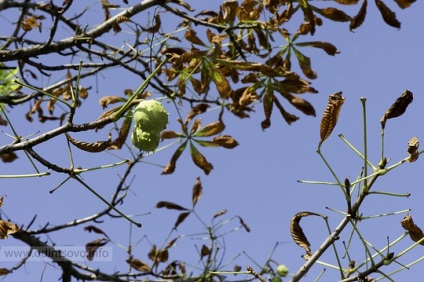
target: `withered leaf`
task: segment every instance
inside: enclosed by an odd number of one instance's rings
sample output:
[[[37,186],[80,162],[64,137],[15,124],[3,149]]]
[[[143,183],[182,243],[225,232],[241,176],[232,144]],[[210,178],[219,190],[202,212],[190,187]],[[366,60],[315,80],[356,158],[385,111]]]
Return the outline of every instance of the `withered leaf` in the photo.
[[[20,227],[14,223],[2,220],[0,220],[0,239],[7,239],[8,237],[8,235],[18,232],[20,229]]]
[[[417,137],[412,137],[408,143],[408,148],[407,150],[409,154],[409,157],[408,162],[414,162],[418,159],[419,155],[418,151],[419,145],[419,141]]]
[[[220,211],[218,211],[218,212],[214,214],[213,218],[216,218],[223,215],[227,213],[227,211],[228,210],[224,209]]]
[[[275,99],[276,100],[274,96],[274,89],[271,87],[266,87],[266,91],[264,96],[263,99],[263,106],[264,110],[265,118],[266,119],[261,122],[261,127],[263,130],[270,127],[271,123],[271,118],[274,100]]]
[[[328,103],[323,115],[320,126],[320,140],[319,145],[321,145],[331,134],[333,130],[337,123],[340,111],[346,97],[342,97],[342,91],[336,93],[329,96]]]
[[[21,26],[24,31],[30,31],[34,29],[34,28],[38,28],[40,25],[35,17],[25,17],[23,22],[22,22]]]
[[[407,8],[413,4],[416,0],[394,0],[398,5],[399,7],[403,9]]]
[[[300,118],[292,114],[287,112],[281,104],[278,99],[275,99],[275,104],[279,110],[281,114],[285,120],[289,125],[294,122],[298,120]]]
[[[111,146],[108,147],[109,150],[115,149],[121,149],[125,142],[129,134],[130,129],[132,121],[132,117],[130,116],[126,116],[121,126],[118,137],[114,140],[112,142]]]
[[[231,149],[234,148],[240,144],[232,137],[228,135],[224,135],[216,137],[211,141],[200,140],[196,140],[194,141],[204,147],[222,147],[227,149]]]
[[[185,34],[185,38],[190,42],[194,44],[200,45],[202,46],[206,46],[203,42],[197,35],[196,31],[190,28],[190,30],[189,28]]]
[[[146,29],[143,29],[146,31],[150,33],[157,33],[159,30],[161,26],[161,19],[159,14],[156,14],[155,17],[155,21],[154,25],[153,25],[150,27]]]
[[[18,158],[18,157],[15,152],[10,152],[6,153],[0,154],[0,158],[4,163],[8,163],[12,162],[16,159]]]
[[[176,210],[184,211],[189,210],[179,205],[172,202],[165,201],[161,201],[156,204],[156,208],[164,208]]]
[[[363,0],[363,2],[359,11],[357,15],[353,17],[350,23],[350,29],[351,31],[361,26],[365,19],[367,11],[367,0]]]
[[[211,255],[211,251],[206,245],[202,245],[201,252],[200,251],[201,259],[204,257],[209,255],[210,253]]]
[[[197,166],[203,170],[206,175],[208,175],[211,171],[213,169],[213,165],[207,161],[207,160],[198,150],[193,144],[194,143],[190,143],[190,152],[192,159],[196,166]]]
[[[399,28],[401,27],[401,23],[397,20],[396,15],[383,1],[379,0],[375,0],[375,2],[382,16],[384,21],[389,25],[394,27]]]
[[[228,80],[223,73],[219,70],[215,68],[209,68],[209,72],[210,76],[215,84],[218,92],[221,98],[226,99],[228,98],[232,91],[231,87]]]
[[[185,149],[188,141],[187,140],[182,144],[180,145],[171,158],[170,162],[168,163],[164,169],[161,174],[171,174],[175,171],[176,165],[177,160],[178,160],[182,153]]]
[[[108,148],[112,143],[110,139],[106,141],[99,141],[91,143],[80,141],[77,140],[72,138],[68,133],[64,133],[69,142],[75,146],[76,147],[84,151],[94,153],[101,152]]]
[[[247,232],[250,232],[251,231],[249,227],[240,216],[237,216],[238,220],[239,218],[240,223]]]
[[[380,121],[383,129],[385,128],[385,124],[387,120],[393,118],[398,117],[405,113],[406,110],[409,105],[413,100],[413,93],[407,90],[406,89],[390,108],[386,111],[384,115]]]
[[[0,115],[0,125],[3,126],[7,126],[8,124],[7,120],[4,119],[2,115]]]
[[[104,110],[108,105],[113,104],[120,102],[125,102],[126,100],[125,98],[117,96],[106,96],[99,99],[99,103],[102,107]]]
[[[207,112],[206,111],[210,105],[205,103],[202,103],[195,105],[191,110],[187,116],[185,120],[185,122],[187,122],[191,120],[194,117],[205,112]]]
[[[401,222],[402,227],[409,232],[409,234],[411,238],[415,243],[424,237],[424,233],[423,232],[414,222],[410,214],[408,214]],[[424,245],[424,241],[423,241],[419,244]]]
[[[8,195],[2,195],[0,198],[0,209],[2,207],[4,203],[4,198]]]
[[[292,237],[296,244],[297,244],[301,247],[306,251],[306,254],[302,257],[307,260],[308,260],[312,254],[310,247],[310,244],[305,235],[300,225],[300,220],[304,217],[313,215],[318,216],[322,216],[320,215],[312,212],[304,211],[305,212],[300,212],[295,215],[291,220],[290,227],[290,232]]]
[[[317,48],[319,48],[323,50],[329,55],[333,56],[336,54],[340,53],[334,45],[330,43],[321,41],[313,41],[309,42],[305,42],[297,43],[294,45],[299,46],[307,46]]]
[[[170,139],[178,138],[179,137],[183,137],[183,135],[172,130],[166,130],[161,132],[161,140]]]
[[[311,79],[313,79],[317,78],[317,76],[316,72],[312,70],[311,66],[311,62],[310,58],[306,56],[299,51],[294,48],[293,49],[293,50],[295,54],[297,59],[298,59],[299,65],[301,69],[305,76]]]
[[[10,273],[11,273],[11,271],[5,268],[0,268],[0,276],[6,275]]]
[[[225,130],[225,125],[220,121],[216,121],[218,122],[211,123],[205,126],[201,129],[197,131],[193,134],[193,136],[200,137],[206,137],[216,135],[220,133]]]
[[[294,107],[302,112],[307,115],[314,116],[316,116],[315,110],[313,106],[307,101],[301,98],[290,94],[285,94],[287,95],[284,95]]]
[[[343,5],[352,5],[357,4],[359,0],[335,0],[335,2],[336,2]]]
[[[332,7],[328,7],[330,8],[318,9],[317,8],[317,12],[323,16],[334,21],[341,22],[346,22],[351,20],[350,16],[345,13],[342,11]]]
[[[168,250],[166,249],[157,249],[155,245],[154,244],[148,254],[149,259],[153,261],[153,265],[155,266],[159,264],[161,262],[165,262],[168,260],[169,256]]]
[[[108,238],[109,238],[107,234],[103,231],[95,226],[92,225],[84,227],[84,231],[86,231],[90,233],[93,232],[98,234],[102,234],[106,236]]]
[[[127,263],[129,263],[131,267],[141,272],[150,272],[151,270],[150,266],[146,263],[142,261],[137,259],[132,258],[129,260],[127,260]]]
[[[169,242],[168,243],[165,247],[164,249],[167,250],[174,246],[176,241],[177,241],[179,237],[177,237],[173,239]]]
[[[109,242],[109,239],[101,238],[99,238],[95,240],[86,244],[85,249],[86,247],[87,256],[87,258],[90,262],[96,255],[96,250],[105,245]]]
[[[178,229],[176,228],[189,216],[191,212],[183,212],[182,214],[181,212],[177,219],[174,225],[174,229]]]
[[[197,177],[194,185],[192,191],[192,203],[193,207],[195,206],[202,195],[203,194],[203,190],[201,182],[200,177]],[[1,208],[1,204],[0,206]]]

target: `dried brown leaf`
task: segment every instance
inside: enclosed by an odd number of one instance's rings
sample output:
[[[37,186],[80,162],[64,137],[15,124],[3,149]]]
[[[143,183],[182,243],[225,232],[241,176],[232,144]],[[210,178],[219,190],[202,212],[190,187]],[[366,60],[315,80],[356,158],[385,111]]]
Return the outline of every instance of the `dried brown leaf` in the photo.
[[[129,260],[127,260],[127,263],[129,263],[131,267],[137,270],[138,271],[146,273],[146,272],[150,272],[151,270],[150,266],[146,263],[142,261],[137,259],[132,258]]]
[[[358,14],[353,17],[350,23],[350,29],[351,31],[361,26],[365,19],[367,11],[367,0],[363,0],[363,2],[359,11],[358,10]]]
[[[313,215],[318,216],[322,216],[320,215],[312,212],[304,211],[305,212],[300,212],[295,215],[291,220],[290,227],[290,232],[292,237],[296,244],[297,244],[301,247],[306,251],[306,254],[302,257],[307,260],[308,260],[312,254],[310,247],[310,244],[300,225],[300,220],[304,217]]]
[[[398,117],[405,113],[406,110],[409,105],[413,100],[413,93],[407,90],[406,89],[390,108],[386,111],[384,115],[380,121],[383,129],[385,128],[385,124],[387,120],[393,118]]]
[[[112,150],[121,149],[125,142],[129,134],[130,129],[132,121],[132,117],[130,116],[126,116],[121,126],[118,137],[114,140],[112,142],[111,146],[108,147],[109,150]]]
[[[293,96],[295,95],[286,94],[285,97],[294,107],[302,112],[307,115],[313,116],[315,117],[316,115],[314,107],[307,101],[299,97]]]
[[[202,103],[195,105],[191,110],[187,116],[185,120],[186,124],[188,122],[194,117],[205,112],[209,107],[210,105],[205,103]]]
[[[424,233],[423,232],[414,222],[410,214],[408,212],[408,214],[401,222],[402,227],[409,232],[409,234],[411,238],[415,243],[424,237]],[[424,241],[423,241],[419,244],[424,245]]]
[[[196,166],[197,166],[203,170],[206,175],[208,175],[211,171],[213,169],[213,165],[207,161],[207,160],[197,149],[193,144],[194,143],[190,143],[190,152],[192,159]]]
[[[321,41],[310,41],[312,42],[307,42],[297,43],[294,45],[299,46],[307,46],[317,48],[319,48],[323,50],[329,55],[333,56],[336,54],[340,53],[334,45],[330,43]]]
[[[189,216],[191,212],[184,212],[180,214],[177,219],[174,225],[174,229],[178,229],[176,228]]]
[[[186,39],[193,44],[204,46],[206,46],[202,40],[197,36],[197,32],[191,28],[186,31],[185,36]]]
[[[203,190],[201,182],[200,177],[197,177],[194,185],[192,191],[192,203],[193,207],[195,206],[202,195],[203,194]],[[0,206],[1,208],[1,204]]]
[[[8,235],[18,232],[20,229],[20,227],[14,223],[2,220],[0,220],[0,239],[7,239],[8,237]]]
[[[156,14],[155,17],[155,21],[154,25],[144,30],[150,33],[157,33],[159,30],[161,26],[161,19],[159,14]]]
[[[419,139],[416,137],[412,137],[408,143],[408,149],[407,149],[409,156],[408,162],[414,162],[418,159],[419,155],[418,151],[419,145]]]
[[[417,1],[415,0],[394,0],[398,5],[400,8],[404,9],[410,7],[412,4],[413,3]]]
[[[8,124],[7,120],[4,119],[2,115],[0,115],[0,125],[3,126],[7,126]]]
[[[249,227],[240,216],[237,216],[238,220],[239,218],[240,223],[247,232],[250,232],[251,231]]]
[[[201,252],[200,251],[201,259],[204,257],[209,255],[210,253],[211,255],[211,251],[206,245],[202,245]]]
[[[353,5],[357,4],[359,0],[335,0],[335,2],[336,2],[343,5]]]
[[[234,22],[236,18],[237,9],[239,6],[238,1],[224,1],[223,5],[220,8],[220,10],[222,14],[223,20],[231,25],[235,23]]]
[[[223,215],[227,213],[227,211],[228,210],[224,209],[220,211],[218,211],[218,212],[214,214],[213,218],[216,218]]]
[[[338,9],[331,7],[327,8],[321,9],[317,9],[317,12],[323,16],[331,20],[339,22],[347,22],[351,20],[351,17],[342,11]]]
[[[4,203],[4,198],[8,195],[2,195],[0,198],[0,209],[2,207]]]
[[[179,205],[172,202],[165,201],[161,201],[156,204],[156,208],[165,208],[175,210],[183,211],[189,210]]]
[[[212,141],[212,143],[224,148],[230,149],[234,148],[240,144],[231,136],[227,135],[223,135],[221,136],[215,137]]]
[[[375,2],[382,16],[384,21],[389,25],[393,27],[399,28],[401,27],[401,23],[397,20],[396,15],[383,1],[379,0],[375,0]]]
[[[23,22],[21,24],[22,29],[25,31],[30,31],[36,28],[40,27],[40,25],[35,17],[25,17]]]
[[[328,103],[323,115],[320,126],[320,145],[330,136],[333,130],[337,123],[340,111],[346,97],[342,97],[342,91],[336,93],[329,96]]]
[[[87,152],[96,153],[101,152],[108,148],[112,143],[110,139],[106,141],[99,141],[91,143],[80,141],[77,140],[72,138],[68,133],[64,133],[69,142],[75,146],[76,147],[82,150]]]
[[[177,161],[186,147],[188,141],[187,140],[182,144],[181,144],[177,150],[176,150],[171,158],[170,162],[168,163],[164,169],[161,174],[172,174],[175,170]]]
[[[299,65],[301,69],[305,76],[311,79],[313,79],[317,78],[317,76],[316,72],[312,70],[311,66],[311,62],[310,58],[306,56],[297,50],[293,48],[294,51],[297,59],[298,59]]]
[[[8,274],[12,272],[11,271],[5,268],[0,268],[0,276],[3,276]]]
[[[155,266],[162,262],[166,262],[168,260],[169,256],[168,250],[166,249],[157,249],[155,245],[154,244],[148,254],[149,259],[153,261],[153,265]]]
[[[261,127],[263,130],[270,127],[271,123],[271,118],[273,107],[274,99],[276,100],[274,97],[274,91],[272,87],[267,87],[265,94],[263,98],[263,103],[265,119],[261,123]]]
[[[182,137],[182,135],[181,134],[176,132],[172,130],[166,130],[161,132],[161,140],[170,139],[179,138],[177,137]]]
[[[93,260],[93,259],[95,256],[96,250],[105,245],[109,242],[109,240],[104,238],[99,238],[95,240],[86,244],[85,249],[86,247],[87,258],[89,261]]]
[[[84,227],[84,231],[86,231],[90,233],[93,232],[99,234],[105,235],[108,239],[109,238],[107,234],[103,231],[95,226],[91,225],[89,226]]]
[[[12,162],[16,159],[18,158],[18,157],[15,152],[10,152],[6,153],[0,154],[0,158],[4,163],[8,163]]]
[[[200,137],[207,137],[219,134],[220,133],[225,130],[225,125],[220,121],[216,121],[218,122],[211,123],[205,126],[201,129],[197,131],[193,134],[193,136]]]
[[[125,98],[117,96],[106,96],[99,99],[99,103],[102,107],[104,110],[108,105],[113,104],[120,102],[125,102],[126,100]]]

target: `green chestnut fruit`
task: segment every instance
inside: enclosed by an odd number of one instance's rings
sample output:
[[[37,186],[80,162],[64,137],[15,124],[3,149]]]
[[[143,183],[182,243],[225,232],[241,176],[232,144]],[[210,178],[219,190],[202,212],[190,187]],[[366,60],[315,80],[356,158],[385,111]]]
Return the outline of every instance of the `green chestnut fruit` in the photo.
[[[282,277],[286,277],[288,274],[289,273],[288,268],[284,265],[278,265],[277,270],[276,270],[278,275]]]
[[[133,112],[133,118],[136,126],[146,132],[155,132],[157,133],[165,129],[168,122],[168,114],[166,110],[161,103],[155,100],[144,100],[139,103]]]

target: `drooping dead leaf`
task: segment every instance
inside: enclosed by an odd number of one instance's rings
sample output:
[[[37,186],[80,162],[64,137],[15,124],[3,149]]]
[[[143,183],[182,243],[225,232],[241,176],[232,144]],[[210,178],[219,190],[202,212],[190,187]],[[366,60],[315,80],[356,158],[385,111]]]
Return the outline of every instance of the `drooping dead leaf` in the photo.
[[[99,141],[91,143],[86,142],[77,140],[72,138],[68,133],[64,133],[69,142],[75,146],[76,147],[84,151],[94,153],[102,152],[110,146],[112,145],[112,143],[110,139],[106,141]]]
[[[385,128],[385,124],[387,120],[393,118],[398,117],[405,113],[406,110],[409,105],[413,100],[413,93],[407,90],[405,90],[402,94],[395,102],[385,113],[381,120],[380,121],[383,129]]]
[[[15,152],[7,152],[9,153],[4,153],[0,154],[0,158],[4,163],[8,163],[12,162],[16,159],[18,158],[18,157]]]
[[[404,9],[410,7],[412,4],[413,3],[417,1],[415,0],[394,0],[398,5],[400,8]]]
[[[150,33],[157,33],[159,30],[161,26],[161,19],[159,14],[156,14],[155,17],[155,21],[154,25],[153,25],[150,27],[144,30]]]
[[[232,137],[228,135],[221,135],[223,136],[218,136],[213,139],[212,141],[196,140],[196,144],[197,143],[204,147],[222,147],[227,149],[231,149],[234,148],[240,144]]]
[[[302,256],[305,260],[308,260],[312,254],[310,247],[310,244],[300,225],[300,220],[304,217],[313,215],[317,216],[321,216],[322,215],[316,213],[305,211],[304,212],[300,212],[295,215],[291,220],[290,227],[290,232],[292,237],[296,244],[297,244],[301,247],[306,251],[306,254]]]
[[[331,134],[333,130],[337,123],[340,111],[346,97],[342,97],[342,91],[336,93],[329,96],[328,103],[323,115],[320,126],[320,140],[319,145],[321,145]]]
[[[310,79],[314,79],[317,78],[317,74],[316,73],[311,67],[311,62],[310,58],[306,56],[299,51],[293,48],[293,50],[295,54],[297,59],[298,59],[299,65],[302,71],[306,77]]]
[[[190,42],[194,44],[200,45],[202,46],[206,46],[202,40],[198,37],[196,31],[190,28],[190,30],[189,28],[185,34],[185,38]]]
[[[202,245],[201,252],[200,251],[201,259],[203,259],[203,257],[207,256],[212,253],[211,252],[211,251],[206,245]]]
[[[193,144],[194,143],[190,143],[190,154],[195,165],[202,169],[207,176],[211,171],[213,169],[213,165],[207,161],[207,160],[198,150]]]
[[[300,118],[292,114],[287,112],[281,104],[278,99],[275,99],[274,101],[276,106],[279,110],[281,114],[285,120],[289,125],[294,122],[298,120]]]
[[[399,28],[401,27],[401,23],[397,20],[396,15],[383,1],[379,0],[375,0],[375,2],[382,16],[384,21],[389,25],[394,27]]]
[[[240,216],[235,216],[239,219],[240,223],[247,232],[250,232],[251,231],[249,227]]]
[[[206,137],[216,135],[220,133],[225,130],[225,125],[220,121],[216,121],[218,122],[211,123],[205,126],[201,129],[195,132],[193,135],[197,137]]]
[[[125,102],[126,100],[125,98],[117,96],[105,96],[99,99],[99,103],[102,107],[104,110],[108,105],[113,104],[120,102]]]
[[[423,232],[414,222],[410,214],[408,212],[408,214],[401,222],[402,227],[409,232],[409,234],[411,238],[415,243],[424,237],[424,233]],[[424,241],[423,241],[419,244],[424,245]]]
[[[352,5],[357,4],[359,0],[335,0],[335,2],[336,2],[343,5]]]
[[[156,204],[156,208],[165,208],[175,210],[184,211],[189,210],[179,205],[172,202],[165,201],[161,201]]]
[[[0,199],[0,209],[2,207],[4,203],[4,198],[8,195],[2,195]]]
[[[350,23],[350,29],[351,31],[361,26],[365,19],[367,11],[367,0],[363,0],[363,2],[359,11],[357,15],[353,17]]]
[[[149,259],[153,261],[153,266],[155,266],[162,262],[166,262],[168,260],[169,256],[168,250],[166,249],[157,249],[156,245],[153,245],[151,249],[148,254]]]
[[[216,218],[223,215],[227,213],[227,211],[228,210],[224,209],[220,211],[218,211],[218,212],[214,214],[213,218]]]
[[[177,219],[174,225],[174,229],[178,229],[176,228],[189,216],[191,212],[183,212],[182,214],[181,212]]]
[[[188,142],[187,140],[182,144],[180,145],[171,158],[171,159],[164,169],[161,174],[171,174],[175,171],[176,165],[177,160],[178,160],[182,153],[185,149]]]
[[[8,235],[18,232],[20,229],[20,227],[14,223],[2,220],[0,220],[0,239],[7,239],[8,237]]]
[[[203,194],[203,190],[201,182],[200,177],[197,177],[194,185],[192,191],[192,203],[193,207],[194,207],[202,195]],[[1,204],[0,206],[1,208]]]
[[[21,26],[24,31],[30,31],[36,28],[40,27],[40,25],[35,17],[25,17],[23,22],[22,22]]]
[[[210,105],[205,103],[201,103],[196,105],[191,109],[191,110],[187,116],[185,120],[186,123],[190,121],[191,119],[200,114],[204,113],[208,109]]]
[[[419,155],[418,151],[419,145],[419,141],[417,137],[412,137],[408,143],[408,148],[407,150],[409,154],[409,157],[408,162],[414,162],[418,159]]]
[[[272,87],[266,87],[266,91],[264,96],[263,99],[263,104],[265,119],[261,122],[261,126],[262,130],[266,130],[265,129],[270,127],[271,125],[271,118],[273,107],[274,100],[278,100],[274,97],[274,91]]]
[[[5,268],[0,268],[0,276],[3,276],[8,274],[12,272],[11,271]]]
[[[317,12],[323,16],[334,21],[341,22],[346,22],[351,20],[350,16],[347,15],[347,14],[340,10],[332,7],[328,7],[330,8],[318,9],[317,8]]]
[[[109,150],[112,150],[121,149],[128,137],[132,121],[132,117],[130,116],[126,116],[121,126],[118,137],[114,140],[112,142],[111,146],[108,147]]]
[[[146,272],[150,272],[151,270],[150,266],[146,263],[140,260],[133,258],[130,259],[126,261],[126,262],[130,264],[130,266],[138,271],[146,273]]]
[[[94,259],[96,251],[101,247],[106,245],[109,241],[109,239],[101,238],[99,238],[95,240],[86,244],[85,249],[86,247],[87,259],[90,261]]]
[[[98,228],[92,225],[84,227],[84,231],[86,231],[90,233],[93,232],[99,234],[105,235],[108,239],[109,238],[107,234],[105,232]]]
[[[313,41],[309,42],[305,42],[297,43],[294,45],[299,46],[307,46],[317,48],[319,48],[323,50],[329,55],[333,56],[336,54],[340,53],[334,45],[330,43],[321,41]]]

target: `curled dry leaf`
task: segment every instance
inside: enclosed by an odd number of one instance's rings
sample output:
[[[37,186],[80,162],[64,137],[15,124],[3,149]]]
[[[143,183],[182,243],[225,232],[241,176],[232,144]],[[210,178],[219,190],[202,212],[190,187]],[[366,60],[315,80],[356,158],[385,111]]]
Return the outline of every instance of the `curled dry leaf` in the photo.
[[[408,143],[408,148],[407,150],[409,154],[409,157],[408,162],[414,162],[418,159],[419,155],[418,151],[419,145],[419,139],[416,137],[412,137]]]
[[[99,99],[99,103],[102,107],[104,110],[108,105],[113,104],[120,102],[125,102],[126,100],[127,99],[117,96],[106,96]]]
[[[127,260],[127,263],[129,263],[131,267],[137,270],[137,271],[144,272],[150,272],[151,270],[150,266],[146,263],[140,260],[134,258],[130,258],[132,259]]]
[[[185,120],[186,124],[187,123],[194,117],[205,112],[207,112],[206,111],[210,105],[205,103],[201,103],[196,105],[191,109],[191,110],[187,116]]]
[[[231,149],[234,148],[240,144],[231,136],[227,135],[223,135],[221,136],[215,137],[212,141],[212,143],[227,149]]]
[[[359,27],[364,21],[366,16],[367,8],[367,0],[363,0],[363,2],[359,11],[357,15],[353,17],[350,23],[350,29],[351,31]]]
[[[381,120],[380,121],[383,129],[385,128],[385,124],[387,120],[393,118],[398,117],[405,113],[406,110],[409,105],[413,100],[413,93],[407,90],[405,90],[402,94],[395,102],[385,113]]]
[[[203,190],[201,182],[200,177],[197,177],[194,185],[192,191],[192,203],[193,207],[194,207],[202,195],[203,194]],[[0,206],[1,208],[1,204]]]
[[[210,253],[211,255],[211,251],[206,245],[202,245],[201,252],[200,251],[201,259],[204,257],[209,255]]]
[[[4,239],[8,238],[8,235],[18,232],[20,229],[20,227],[14,223],[5,221],[4,220],[0,220],[0,239]]]
[[[321,216],[322,215],[316,213],[305,211],[304,212],[300,212],[295,215],[292,219],[290,225],[290,229],[291,235],[296,244],[297,244],[301,247],[306,251],[306,254],[302,256],[305,260],[308,260],[312,254],[310,247],[310,244],[300,225],[300,220],[304,217],[313,215],[317,216]]]
[[[94,257],[96,257],[96,250],[105,245],[109,242],[109,239],[101,238],[99,238],[95,240],[86,244],[86,248],[87,258],[89,261],[93,260]]]
[[[149,259],[153,261],[153,265],[155,266],[162,262],[166,262],[168,260],[169,256],[168,250],[166,249],[157,249],[155,244],[154,244],[148,254]]]
[[[199,137],[206,137],[216,135],[220,133],[225,130],[225,125],[220,121],[216,121],[218,122],[211,123],[205,126],[201,129],[195,132],[194,136]]]
[[[6,153],[0,154],[0,158],[4,163],[8,163],[12,162],[16,159],[18,158],[18,157],[15,152],[10,152]]]
[[[105,235],[108,239],[109,238],[107,234],[105,232],[98,228],[92,225],[84,227],[84,231],[86,231],[90,233],[93,232],[99,234]]]
[[[144,30],[150,33],[157,33],[159,30],[161,26],[161,19],[159,14],[156,14],[155,17],[155,21],[154,25],[153,25],[150,27]]]
[[[397,20],[396,15],[383,1],[379,0],[375,0],[375,2],[382,16],[384,21],[389,25],[393,27],[399,28],[401,27],[401,23]]]
[[[424,237],[424,233],[423,232],[414,222],[410,214],[408,214],[401,222],[402,227],[409,232],[409,234],[411,238],[415,243]],[[424,245],[424,241],[423,241],[419,244]]]
[[[323,115],[320,126],[320,137],[321,139],[319,144],[321,145],[331,134],[333,130],[337,123],[340,111],[346,97],[342,97],[342,91],[336,93],[329,96],[328,103]]]
[[[84,151],[94,153],[101,152],[108,148],[108,147],[112,145],[112,143],[110,139],[106,141],[99,141],[91,143],[80,141],[77,140],[72,138],[69,134],[65,133],[65,135],[69,142],[75,146],[76,147]]]
[[[176,210],[184,211],[189,210],[179,205],[172,202],[165,201],[161,201],[156,204],[156,208],[164,208]]]
[[[211,171],[213,169],[213,165],[207,161],[207,160],[198,150],[191,142],[190,145],[190,152],[192,159],[196,166],[197,166],[203,170],[206,175],[208,175]]]
[[[238,220],[239,218],[240,223],[247,232],[250,232],[250,228],[249,227],[240,216],[237,216]]]
[[[216,218],[223,215],[227,213],[227,211],[228,210],[224,209],[222,210],[221,210],[214,214],[213,218]]]

